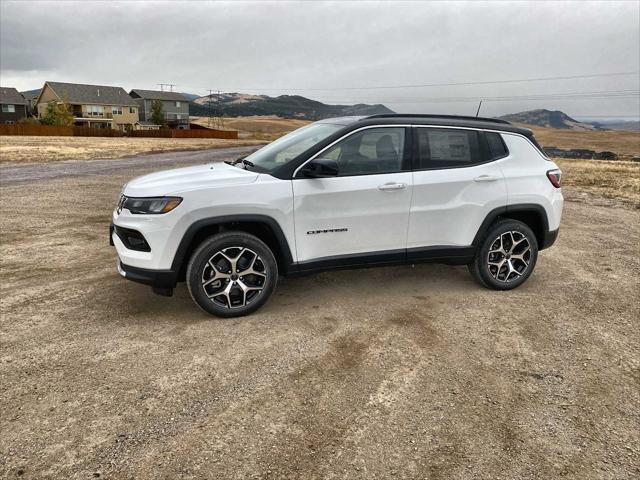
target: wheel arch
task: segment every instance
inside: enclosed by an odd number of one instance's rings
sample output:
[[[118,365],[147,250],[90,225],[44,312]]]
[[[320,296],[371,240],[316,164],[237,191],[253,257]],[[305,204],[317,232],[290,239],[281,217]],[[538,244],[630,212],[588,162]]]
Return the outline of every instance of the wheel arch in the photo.
[[[272,251],[278,264],[278,270],[284,274],[290,271],[293,261],[290,247],[285,235],[277,221],[271,217],[264,215],[238,215],[224,216],[201,219],[195,222],[188,227],[180,242],[173,260],[171,270],[178,272],[178,281],[184,280],[188,261],[194,251],[206,238],[221,232],[234,230],[241,231],[254,235],[265,243]]]
[[[517,204],[497,208],[493,210],[486,216],[474,238],[473,245],[476,249],[490,227],[496,222],[503,219],[511,219],[521,221],[531,228],[535,235],[540,250],[547,247],[548,240],[549,226],[547,213],[543,206],[536,204]]]

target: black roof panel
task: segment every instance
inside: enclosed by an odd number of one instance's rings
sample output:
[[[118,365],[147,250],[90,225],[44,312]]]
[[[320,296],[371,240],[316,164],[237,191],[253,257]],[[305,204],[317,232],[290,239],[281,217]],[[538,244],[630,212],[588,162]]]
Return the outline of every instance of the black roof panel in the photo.
[[[321,120],[321,122],[328,122],[352,126],[359,125],[364,126],[382,124],[405,124],[439,126],[448,126],[503,131],[521,134],[529,137],[533,135],[532,131],[528,129],[515,126],[509,122],[501,119],[478,117],[447,115],[415,114],[381,114],[364,117],[343,117],[332,119]]]

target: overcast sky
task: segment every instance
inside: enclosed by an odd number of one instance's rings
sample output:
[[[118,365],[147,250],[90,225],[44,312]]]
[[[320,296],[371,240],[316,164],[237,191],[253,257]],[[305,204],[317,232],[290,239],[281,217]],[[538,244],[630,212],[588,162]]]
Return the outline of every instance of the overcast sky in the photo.
[[[559,109],[578,117],[640,116],[640,1],[615,2],[459,3],[442,2],[382,3],[211,2],[24,2],[0,0],[0,83],[23,90],[40,88],[45,80],[157,89],[157,83],[173,83],[177,91],[205,94],[208,89],[269,94],[298,94],[332,103],[382,103],[399,112],[475,114],[478,98],[486,98],[480,114],[495,115],[537,108]],[[405,85],[466,83],[624,73],[635,74],[574,79],[410,88]],[[499,101],[494,98],[585,93],[589,96]],[[381,86],[402,88],[354,89]]]

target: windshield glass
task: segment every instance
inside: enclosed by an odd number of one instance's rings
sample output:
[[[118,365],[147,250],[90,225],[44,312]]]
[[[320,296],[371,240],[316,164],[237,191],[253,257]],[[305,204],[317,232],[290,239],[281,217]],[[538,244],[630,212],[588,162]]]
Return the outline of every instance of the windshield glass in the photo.
[[[271,172],[284,165],[306,150],[345,126],[341,125],[324,123],[313,123],[292,132],[278,139],[246,157],[256,168],[259,171]]]

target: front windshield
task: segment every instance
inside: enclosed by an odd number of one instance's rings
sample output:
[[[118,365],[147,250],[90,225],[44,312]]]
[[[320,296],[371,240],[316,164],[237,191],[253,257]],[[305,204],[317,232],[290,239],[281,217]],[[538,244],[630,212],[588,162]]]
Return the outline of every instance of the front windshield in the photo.
[[[271,172],[284,165],[309,148],[328,137],[345,126],[341,125],[324,123],[313,123],[289,133],[246,157],[259,171]]]

